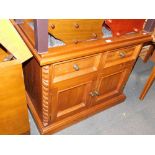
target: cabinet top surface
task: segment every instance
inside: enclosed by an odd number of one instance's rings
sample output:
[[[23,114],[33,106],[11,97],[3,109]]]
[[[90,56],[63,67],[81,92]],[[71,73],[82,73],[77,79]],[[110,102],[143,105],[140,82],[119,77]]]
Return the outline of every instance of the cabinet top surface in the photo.
[[[82,42],[77,44],[73,44],[57,47],[53,48],[49,48],[47,53],[41,54],[40,55],[36,53],[40,58],[40,64],[45,65],[43,64],[54,63],[52,62],[67,60],[67,59],[79,57],[88,55],[93,54],[99,53],[103,53],[103,52],[119,48],[141,44],[152,41],[151,33],[139,32],[141,33],[134,34],[124,35],[120,37],[114,37],[103,39],[105,38],[91,41]]]
[[[77,43],[68,44],[61,46],[49,48],[47,52],[42,54],[38,54],[34,47],[33,34],[28,27],[25,27],[25,25],[20,25],[20,26],[14,23],[13,23],[16,28],[30,49],[32,53],[37,60],[41,66],[58,62],[75,58],[89,55],[98,53],[102,53],[106,51],[124,47],[136,45],[146,43],[152,41],[152,36],[151,38],[152,33],[149,33],[142,31],[135,33],[131,33],[119,36],[120,37],[114,37],[95,39],[89,40]]]

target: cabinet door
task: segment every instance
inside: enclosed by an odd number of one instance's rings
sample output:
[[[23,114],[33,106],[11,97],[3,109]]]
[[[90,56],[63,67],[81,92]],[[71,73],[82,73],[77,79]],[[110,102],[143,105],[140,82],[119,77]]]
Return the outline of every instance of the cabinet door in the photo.
[[[114,66],[107,68],[106,67],[100,75],[99,74],[98,82],[97,86],[95,90],[96,95],[95,99],[95,103],[100,103],[105,101],[106,100],[111,99],[111,98],[121,94],[126,83],[132,68],[132,66],[130,66],[128,67],[123,64],[119,64],[121,65]]]
[[[81,79],[82,80],[76,78],[76,79],[69,80],[59,83],[57,83],[51,91],[51,113],[51,121],[53,121],[61,119],[65,117],[67,117],[83,110],[89,106],[91,101],[91,97],[90,93],[92,90],[94,86],[95,82],[96,81],[88,78],[86,80],[85,78]]]

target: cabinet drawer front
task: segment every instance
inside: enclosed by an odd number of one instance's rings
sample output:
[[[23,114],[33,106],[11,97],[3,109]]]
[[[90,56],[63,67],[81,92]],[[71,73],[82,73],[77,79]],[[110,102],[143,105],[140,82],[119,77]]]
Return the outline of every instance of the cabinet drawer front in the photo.
[[[136,52],[136,48],[135,46],[133,47],[124,48],[112,51],[110,51],[108,52],[105,66],[107,67],[109,66],[118,64],[126,61],[133,60],[135,59],[135,53],[133,52]]]
[[[97,71],[99,62],[100,60],[100,54],[96,55],[95,55],[87,57],[76,59],[74,59],[70,61],[66,61],[61,63],[57,63],[53,65],[54,77],[53,81],[54,83],[57,82],[64,80],[65,80],[79,76],[93,72]]]

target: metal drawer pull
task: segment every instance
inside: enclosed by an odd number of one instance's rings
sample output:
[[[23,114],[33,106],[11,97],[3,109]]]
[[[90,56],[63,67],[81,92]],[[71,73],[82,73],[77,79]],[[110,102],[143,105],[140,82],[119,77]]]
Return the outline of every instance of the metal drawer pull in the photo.
[[[90,92],[90,94],[92,97],[97,96],[99,96],[100,95],[98,91],[93,91],[95,92]]]
[[[51,28],[54,29],[55,29],[55,25],[53,24],[51,24]]]
[[[75,71],[79,71],[80,68],[79,67],[77,64],[74,64],[73,67]]]
[[[96,96],[95,92],[90,92],[90,94],[92,97]]]
[[[93,92],[95,93],[95,96],[99,96],[100,95],[98,91]]]
[[[96,33],[92,33],[93,38],[97,38],[97,34]]]
[[[79,28],[79,24],[76,23],[74,26],[76,26],[74,27],[78,29]]]
[[[120,52],[119,54],[121,58],[123,58],[127,55],[126,54],[123,50],[123,52]]]

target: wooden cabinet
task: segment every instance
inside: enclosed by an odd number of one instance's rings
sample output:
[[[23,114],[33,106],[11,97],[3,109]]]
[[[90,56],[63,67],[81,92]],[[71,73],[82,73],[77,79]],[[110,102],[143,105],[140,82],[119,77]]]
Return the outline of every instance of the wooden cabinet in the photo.
[[[0,135],[4,134],[11,135],[28,134],[30,133],[30,129],[26,99],[25,93],[25,89],[23,77],[22,63],[32,57],[32,55],[28,48],[25,44],[21,37],[14,27],[8,19],[0,19]]]
[[[24,64],[24,76],[26,87],[28,104],[33,115],[36,121],[41,134],[46,134],[53,133],[90,116],[98,112],[115,105],[124,101],[126,97],[123,92],[124,87],[135,63],[143,44],[152,40],[151,33],[141,32],[127,34],[123,36],[104,38],[101,32],[101,27],[103,20],[59,20],[51,20],[47,21],[35,20],[35,31],[29,26],[28,21],[18,25],[12,21],[12,22],[22,37],[34,56],[31,60]],[[47,35],[48,33],[66,44],[62,46],[52,47],[47,47],[47,42],[43,38],[47,39]]]
[[[62,61],[40,67],[34,57],[30,62],[24,66],[24,70],[26,87],[27,92],[28,104],[34,115],[40,130],[42,134],[52,133],[61,129],[77,121],[85,118],[101,110],[105,109],[121,102],[125,99],[125,95],[123,93],[123,89],[128,79],[131,72],[136,59],[141,48],[141,45],[131,46],[103,52],[100,52],[96,54],[90,54],[90,55]],[[33,82],[31,81],[35,81],[35,85],[33,87]],[[119,53],[123,52],[123,56]]]
[[[125,100],[125,96],[123,92],[123,89],[128,79],[142,46],[142,38],[139,38],[139,44],[133,44],[133,42],[137,42],[138,39],[134,38],[130,44],[129,43],[130,41],[125,39],[120,43],[113,43],[113,45],[105,44],[105,43],[101,46],[99,41],[94,42],[94,47],[90,44],[91,47],[79,45],[69,46],[69,48],[65,47],[57,48],[55,49],[61,49],[56,52],[51,53],[40,56],[39,61],[35,58],[24,64],[24,74],[27,94],[27,98],[28,104],[35,119],[37,123],[39,129],[42,134],[47,134],[55,132],[68,126],[83,119],[100,111],[115,105]]]
[[[25,93],[25,89],[23,77],[22,65],[20,64],[18,60],[4,61],[3,61],[7,56],[8,58],[8,53],[2,49],[1,45],[0,47],[0,135],[12,135],[29,134],[30,132],[30,128],[28,116],[28,111],[26,101]]]

